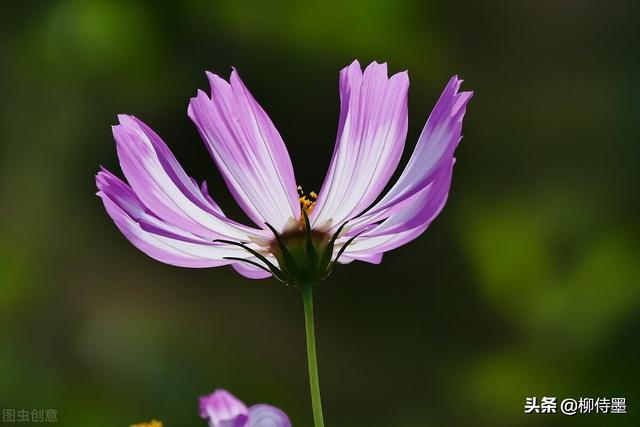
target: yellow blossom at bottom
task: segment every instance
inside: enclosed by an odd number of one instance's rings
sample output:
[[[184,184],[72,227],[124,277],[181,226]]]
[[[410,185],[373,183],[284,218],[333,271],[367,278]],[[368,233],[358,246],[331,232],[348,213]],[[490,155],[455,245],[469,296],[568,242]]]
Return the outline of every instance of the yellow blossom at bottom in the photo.
[[[160,421],[154,420],[149,421],[151,422],[145,423],[141,423],[132,425],[129,427],[163,427],[162,423]]]

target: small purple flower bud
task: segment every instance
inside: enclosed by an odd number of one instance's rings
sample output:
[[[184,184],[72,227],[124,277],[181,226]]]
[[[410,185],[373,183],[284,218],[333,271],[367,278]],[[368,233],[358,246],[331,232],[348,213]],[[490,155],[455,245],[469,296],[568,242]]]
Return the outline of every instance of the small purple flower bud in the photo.
[[[291,427],[291,423],[287,415],[279,409],[269,405],[263,404],[255,404],[249,410],[249,420],[248,427]]]
[[[245,404],[239,400],[226,390],[219,389],[209,395],[200,397],[200,416],[209,420],[209,427],[246,427],[249,417],[249,411]]]

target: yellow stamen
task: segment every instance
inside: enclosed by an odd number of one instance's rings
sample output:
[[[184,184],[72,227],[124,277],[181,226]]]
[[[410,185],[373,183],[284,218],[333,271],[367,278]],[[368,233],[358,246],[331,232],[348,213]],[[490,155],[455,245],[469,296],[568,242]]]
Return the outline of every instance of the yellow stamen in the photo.
[[[150,422],[146,423],[141,423],[132,425],[129,427],[163,427],[161,422],[156,420],[151,420]]]
[[[317,193],[313,192],[313,191],[309,193],[309,196],[306,196],[301,186],[298,186],[297,189],[300,197],[299,202],[303,211],[306,212],[307,216],[311,215],[316,202],[317,197],[318,197]],[[301,213],[300,219],[301,223],[304,219],[303,213]]]

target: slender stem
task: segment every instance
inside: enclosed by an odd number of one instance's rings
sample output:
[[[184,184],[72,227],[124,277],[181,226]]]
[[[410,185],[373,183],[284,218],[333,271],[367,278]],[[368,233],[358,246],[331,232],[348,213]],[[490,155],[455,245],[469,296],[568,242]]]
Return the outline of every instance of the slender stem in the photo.
[[[317,363],[314,320],[312,287],[311,283],[306,283],[302,285],[302,291],[304,307],[306,334],[306,339],[311,396],[314,422],[314,427],[324,427],[319,382]]]

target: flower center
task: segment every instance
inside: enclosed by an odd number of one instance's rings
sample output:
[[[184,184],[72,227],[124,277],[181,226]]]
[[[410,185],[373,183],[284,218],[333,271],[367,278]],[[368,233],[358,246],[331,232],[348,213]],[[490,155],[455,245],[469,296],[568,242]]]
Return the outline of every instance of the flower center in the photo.
[[[344,251],[360,233],[352,236],[343,244],[334,258],[334,247],[348,221],[341,224],[334,233],[329,234],[330,229],[322,227],[315,229],[311,228],[309,217],[313,210],[318,197],[317,193],[311,191],[307,197],[301,186],[297,186],[301,210],[300,217],[297,223],[293,218],[289,218],[287,225],[283,231],[278,231],[266,221],[265,226],[274,234],[274,240],[253,241],[261,245],[260,249],[251,248],[246,242],[218,239],[213,241],[243,248],[257,259],[257,261],[236,257],[224,257],[227,259],[250,264],[272,274],[279,281],[296,286],[320,281],[328,276]],[[264,255],[272,254],[277,260],[277,266]],[[131,427],[158,427],[154,425],[149,426],[143,425]]]
[[[299,200],[301,208],[305,213],[306,211],[307,216],[311,215],[317,199],[318,195],[312,190],[307,197],[304,192],[301,186],[298,186],[297,188],[299,196]],[[304,216],[301,211],[300,219],[299,220],[304,223]]]

